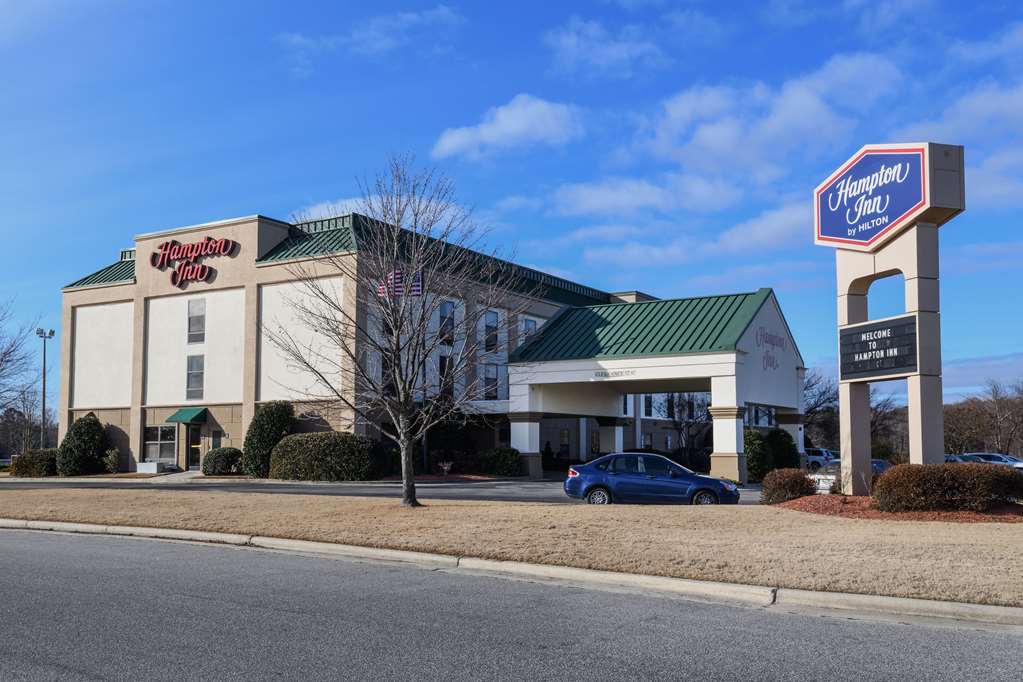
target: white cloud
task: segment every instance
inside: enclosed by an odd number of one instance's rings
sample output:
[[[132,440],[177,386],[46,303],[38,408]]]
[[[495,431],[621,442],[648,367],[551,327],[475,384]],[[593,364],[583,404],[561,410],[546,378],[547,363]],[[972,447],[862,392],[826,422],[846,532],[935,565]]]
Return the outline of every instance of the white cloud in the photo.
[[[691,172],[732,176],[735,182],[752,181],[754,185],[763,186],[785,177],[794,160],[812,160],[849,141],[864,107],[891,93],[899,84],[901,74],[897,67],[885,58],[869,54],[835,55],[816,71],[786,81],[775,89],[760,82],[745,86],[695,86],[666,99],[661,110],[640,139],[639,146],[658,157],[675,160]],[[860,86],[864,77],[869,77],[872,87],[865,89]]]
[[[569,105],[552,102],[526,94],[518,94],[507,104],[487,110],[479,124],[472,126],[450,128],[443,131],[433,148],[432,153],[433,158],[444,158],[452,156],[466,156],[470,158],[479,158],[491,152],[537,144],[556,146],[563,145],[582,135],[582,126],[579,112]]]
[[[812,227],[812,212],[808,200],[795,200],[780,206],[766,210],[755,217],[742,222],[722,232],[707,248],[712,251],[726,251],[733,252],[754,249],[778,248],[792,243],[803,237],[807,243],[811,243]]]
[[[319,202],[302,207],[294,211],[290,219],[294,221],[314,220],[342,215],[353,212],[365,212],[365,200],[361,197],[353,197]]]
[[[945,245],[941,252],[941,272],[946,275],[957,275],[975,273],[990,273],[1002,271],[1017,271],[1023,261],[1023,241],[999,241],[968,244],[959,246],[953,245]]]
[[[553,197],[555,210],[563,215],[626,214],[648,209],[666,211],[675,205],[675,201],[668,191],[663,187],[642,179],[611,177],[597,182],[566,184],[556,190]]]
[[[583,250],[583,260],[593,264],[605,264],[628,268],[642,268],[681,264],[693,258],[693,244],[685,238],[678,238],[667,243],[654,244],[632,241],[605,247],[588,247]]]
[[[842,8],[846,15],[856,20],[859,28],[863,32],[868,34],[885,31],[903,25],[906,21],[915,17],[926,16],[934,3],[933,0],[844,0]]]
[[[972,62],[985,62],[1005,58],[1018,59],[1023,58],[1023,22],[1019,22],[1009,26],[999,35],[991,39],[978,41],[957,41],[952,48],[952,54],[960,59]]]
[[[832,280],[832,276],[826,265],[826,261],[773,261],[731,267],[723,271],[692,277],[683,282],[683,288],[694,293],[702,293],[750,289],[769,286],[779,291],[796,291],[811,287],[828,285]]]
[[[721,40],[731,31],[730,27],[715,17],[695,9],[689,8],[671,10],[662,19],[677,39],[682,38],[688,43],[712,44]]]
[[[649,39],[649,32],[637,26],[626,26],[616,35],[612,35],[600,22],[583,20],[573,16],[566,26],[547,32],[543,41],[554,52],[554,70],[560,73],[567,74],[581,73],[586,76],[602,75],[624,78],[630,77],[638,67],[651,67],[662,66],[670,62],[657,44]]]
[[[499,212],[532,211],[539,210],[543,204],[543,200],[537,197],[518,195],[512,195],[503,198],[496,202],[495,209]]]
[[[464,18],[446,5],[438,5],[432,8],[419,11],[406,11],[377,15],[353,24],[350,29],[342,33],[311,35],[298,32],[284,32],[277,36],[277,41],[289,48],[293,74],[302,77],[310,75],[313,69],[313,56],[342,49],[352,54],[369,57],[378,56],[413,43],[421,38],[436,46],[449,38],[454,31],[464,23]]]

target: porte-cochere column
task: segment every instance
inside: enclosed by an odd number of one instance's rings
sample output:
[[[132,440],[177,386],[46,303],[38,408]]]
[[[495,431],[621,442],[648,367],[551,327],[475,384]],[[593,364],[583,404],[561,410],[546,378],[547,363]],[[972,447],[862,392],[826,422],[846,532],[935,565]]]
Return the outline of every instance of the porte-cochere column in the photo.
[[[737,404],[736,376],[724,376],[711,378],[711,406],[709,410],[713,423],[713,436],[714,450],[711,456],[711,475],[736,481],[744,485],[747,481],[746,457],[744,453],[743,422],[745,407]]]

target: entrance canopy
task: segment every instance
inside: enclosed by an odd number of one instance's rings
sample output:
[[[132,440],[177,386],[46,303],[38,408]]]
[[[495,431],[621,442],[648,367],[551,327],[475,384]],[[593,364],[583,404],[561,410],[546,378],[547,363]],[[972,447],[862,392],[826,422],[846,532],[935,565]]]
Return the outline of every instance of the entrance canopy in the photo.
[[[512,446],[528,457],[539,451],[539,420],[553,414],[618,419],[614,426],[601,426],[602,451],[620,448],[621,437],[604,429],[623,429],[623,394],[683,392],[710,392],[714,434],[713,473],[744,481],[743,418],[748,406],[772,407],[780,427],[788,429],[802,452],[801,404],[804,363],[771,288],[749,293],[568,308],[562,310],[509,357],[509,387]]]
[[[201,407],[193,407],[191,408],[182,408],[173,413],[166,421],[170,423],[195,424],[206,423],[208,412],[207,408]]]

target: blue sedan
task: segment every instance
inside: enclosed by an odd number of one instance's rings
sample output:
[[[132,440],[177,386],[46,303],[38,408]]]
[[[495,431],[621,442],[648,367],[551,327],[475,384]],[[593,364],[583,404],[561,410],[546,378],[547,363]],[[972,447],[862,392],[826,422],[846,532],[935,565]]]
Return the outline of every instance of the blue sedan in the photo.
[[[564,485],[564,491],[568,496],[586,501],[591,504],[632,503],[665,504],[736,504],[739,500],[738,486],[731,481],[698,474],[660,455],[633,453],[614,453],[589,462],[570,467]]]

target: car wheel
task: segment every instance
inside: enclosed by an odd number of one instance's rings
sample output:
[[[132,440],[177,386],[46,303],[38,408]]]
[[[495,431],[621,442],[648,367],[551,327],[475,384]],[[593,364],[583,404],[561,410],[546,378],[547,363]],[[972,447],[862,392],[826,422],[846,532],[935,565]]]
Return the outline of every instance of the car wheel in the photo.
[[[718,500],[715,494],[706,490],[701,490],[694,495],[692,502],[692,504],[696,505],[717,504]]]
[[[611,504],[612,500],[609,492],[603,488],[594,488],[587,494],[586,499],[587,503],[592,504]]]

